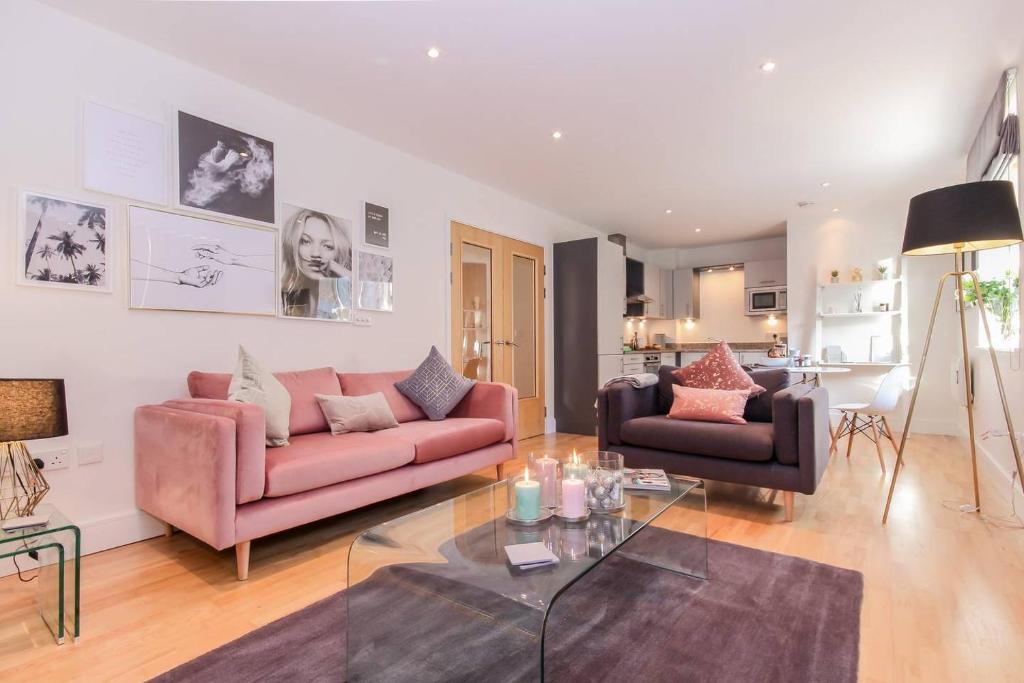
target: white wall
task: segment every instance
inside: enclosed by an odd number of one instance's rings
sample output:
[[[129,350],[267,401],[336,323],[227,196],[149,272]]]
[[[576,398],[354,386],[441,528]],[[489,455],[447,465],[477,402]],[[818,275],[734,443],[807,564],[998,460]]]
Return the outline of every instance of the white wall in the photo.
[[[63,377],[67,380],[71,435],[53,444],[103,443],[104,462],[47,473],[53,489],[48,498],[85,527],[84,542],[88,552],[156,534],[156,524],[136,511],[133,503],[132,411],[138,405],[186,395],[185,377],[190,369],[232,370],[238,343],[244,344],[271,369],[301,369],[328,365],[350,371],[408,368],[420,362],[432,343],[447,353],[449,218],[545,246],[549,263],[551,242],[599,234],[585,226],[418,159],[182,61],[33,2],[0,4],[0,61],[6,65],[5,104],[0,110],[0,186],[0,210],[6,218],[0,251],[3,264],[14,264],[16,185],[88,198],[120,201],[79,191],[79,119],[84,97],[168,121],[174,106],[261,135],[276,143],[278,200],[312,206],[360,222],[364,200],[390,207],[396,290],[396,313],[374,314],[372,327],[230,315],[132,311],[127,308],[124,271],[124,224],[112,224],[111,234],[121,246],[122,259],[112,264],[117,290],[111,295],[16,286],[8,265],[0,282],[3,325],[0,335],[0,377]],[[552,387],[552,335],[546,335],[547,387]],[[551,304],[545,312],[550,330]]]

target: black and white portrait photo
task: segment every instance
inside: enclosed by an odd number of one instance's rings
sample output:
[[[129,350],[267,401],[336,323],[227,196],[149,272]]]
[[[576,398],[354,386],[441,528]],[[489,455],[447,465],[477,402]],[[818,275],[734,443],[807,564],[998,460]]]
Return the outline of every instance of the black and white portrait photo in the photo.
[[[275,201],[274,197],[275,169],[273,142],[179,111],[178,116],[178,196],[180,206],[200,209],[265,223],[275,223]]]
[[[129,209],[129,250],[130,304],[132,308],[231,313],[273,316],[276,312],[276,232],[268,228],[240,225],[132,205]]]
[[[358,308],[368,310],[388,312],[394,311],[393,257],[365,252],[358,252]]]
[[[319,211],[282,203],[280,287],[282,316],[348,322],[351,318],[353,299],[353,258],[351,222]]]
[[[32,192],[22,192],[21,197],[20,232],[18,259],[18,281],[24,284],[71,288],[103,292],[111,292],[111,277],[108,271],[108,236],[110,212],[106,206]]]

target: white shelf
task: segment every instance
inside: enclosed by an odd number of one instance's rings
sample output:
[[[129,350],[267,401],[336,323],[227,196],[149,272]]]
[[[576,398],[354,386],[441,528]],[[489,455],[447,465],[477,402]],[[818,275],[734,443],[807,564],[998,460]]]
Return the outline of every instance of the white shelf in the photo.
[[[898,310],[891,310],[889,311],[867,311],[857,312],[835,313],[820,313],[817,315],[821,318],[852,318],[878,316],[889,316],[898,315],[902,312]]]
[[[897,284],[902,282],[902,277],[879,280],[867,280],[856,282],[823,283],[819,284],[819,288],[824,289],[854,289],[860,287],[881,285],[882,284]]]

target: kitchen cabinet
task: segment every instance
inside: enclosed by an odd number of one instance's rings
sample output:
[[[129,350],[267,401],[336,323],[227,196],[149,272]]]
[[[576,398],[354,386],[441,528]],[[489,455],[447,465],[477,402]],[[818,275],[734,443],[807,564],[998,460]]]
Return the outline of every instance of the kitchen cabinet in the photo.
[[[644,295],[652,300],[645,305],[645,316],[648,318],[666,318],[665,298],[663,290],[663,284],[662,269],[650,263],[644,263]]]
[[[754,365],[762,363],[768,358],[767,352],[761,351],[744,351],[736,354],[739,362],[743,365]]]
[[[704,356],[707,352],[680,352],[680,361],[679,363],[680,367],[684,367],[698,360]]]
[[[663,352],[661,355],[661,364],[663,365],[676,366],[676,352]]]
[[[611,379],[623,375],[623,355],[620,353],[616,355],[598,355],[598,388],[602,387]]]
[[[622,374],[639,374],[644,372],[644,353],[631,353],[622,355]]]
[[[678,320],[695,319],[700,318],[700,286],[699,273],[689,268],[672,271],[672,280],[673,300],[671,317]]]
[[[786,285],[786,259],[773,259],[769,260],[749,261],[744,263],[744,288],[777,287]]]

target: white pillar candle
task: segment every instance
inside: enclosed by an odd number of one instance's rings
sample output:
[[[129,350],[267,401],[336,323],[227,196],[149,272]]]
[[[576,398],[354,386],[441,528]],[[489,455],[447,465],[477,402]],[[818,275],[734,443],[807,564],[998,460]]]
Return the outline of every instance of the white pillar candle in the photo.
[[[584,516],[587,509],[585,491],[585,481],[578,479],[563,479],[561,483],[562,499],[561,515],[565,517],[576,518]]]
[[[538,471],[537,475],[540,482],[541,492],[541,505],[545,507],[553,508],[557,506],[557,469],[558,461],[545,455],[535,461],[535,465]]]

